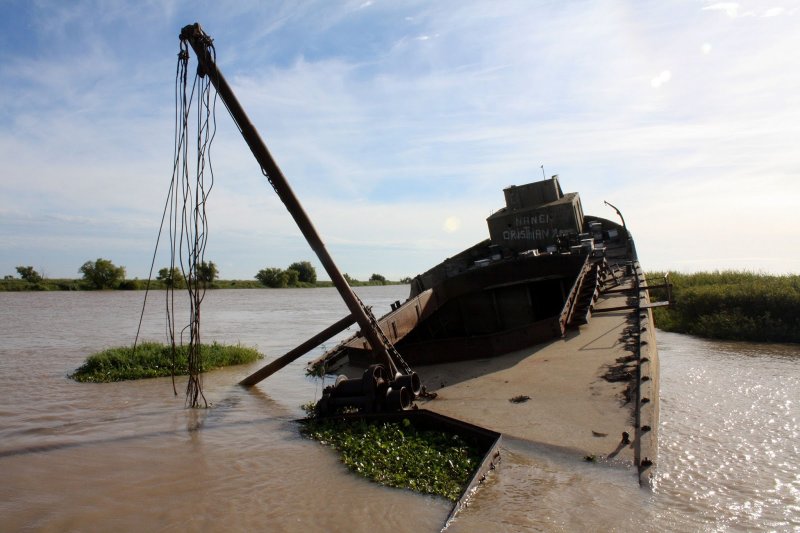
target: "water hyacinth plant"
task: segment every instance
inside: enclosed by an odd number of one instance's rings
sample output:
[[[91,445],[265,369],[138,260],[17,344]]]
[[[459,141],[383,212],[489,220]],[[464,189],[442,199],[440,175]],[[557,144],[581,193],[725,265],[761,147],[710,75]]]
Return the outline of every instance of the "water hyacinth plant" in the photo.
[[[333,419],[312,419],[305,422],[302,431],[308,437],[317,440],[338,450],[345,465],[351,470],[364,477],[387,486],[410,489],[418,492],[442,496],[455,502],[481,462],[482,454],[478,446],[468,442],[461,436],[441,431],[417,430],[407,418],[400,423],[386,422],[371,424],[363,420]]]

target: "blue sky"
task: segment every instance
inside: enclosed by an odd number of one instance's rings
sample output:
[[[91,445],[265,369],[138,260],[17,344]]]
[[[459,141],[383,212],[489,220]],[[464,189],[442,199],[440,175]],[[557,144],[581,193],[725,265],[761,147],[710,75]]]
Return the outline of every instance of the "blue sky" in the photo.
[[[0,1],[0,274],[15,274],[16,265],[30,265],[49,277],[76,277],[83,261],[104,257],[126,267],[129,277],[147,277],[172,167],[175,68],[180,28],[196,21],[216,40],[217,62],[307,210],[341,270],[361,279],[377,272],[392,278],[414,275],[488,236],[485,218],[503,205],[503,187],[541,179],[542,173],[559,174],[564,191],[579,191],[587,213],[614,218],[604,199],[620,207],[633,231],[644,268],[681,270],[742,269],[776,273],[800,272],[800,54],[800,3],[796,1],[506,1],[206,2]],[[321,268],[221,106],[213,155],[215,185],[208,202],[209,230],[207,257],[218,264],[222,278],[249,279],[260,269],[308,259]],[[169,262],[163,245],[155,268]]]

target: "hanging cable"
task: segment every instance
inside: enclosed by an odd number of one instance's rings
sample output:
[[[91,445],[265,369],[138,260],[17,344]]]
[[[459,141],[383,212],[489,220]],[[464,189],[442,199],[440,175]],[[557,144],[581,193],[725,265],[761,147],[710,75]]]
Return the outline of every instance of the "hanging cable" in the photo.
[[[188,45],[181,40],[175,79],[175,113],[173,169],[156,241],[134,345],[134,351],[138,342],[159,245],[166,222],[168,231],[170,260],[165,280],[167,284],[165,303],[166,319],[165,330],[172,356],[172,376],[173,392],[177,395],[175,376],[184,370],[178,368],[178,350],[186,345],[188,378],[186,390],[186,405],[193,408],[209,405],[202,390],[203,363],[201,349],[201,305],[205,295],[206,285],[213,277],[205,260],[205,250],[208,240],[207,200],[214,183],[214,175],[211,160],[211,145],[216,133],[216,106],[217,94],[207,76],[198,70],[189,89],[188,78]],[[189,304],[189,322],[176,334],[176,289],[180,287],[185,280]],[[196,150],[189,151],[191,115],[193,104],[196,110],[194,141]],[[215,56],[213,44],[208,43],[210,52]]]
[[[176,205],[176,214],[180,206],[180,218],[174,229],[177,234],[173,249],[177,249],[180,267],[187,286],[190,316],[188,326],[183,330],[188,332],[188,379],[186,391],[186,403],[191,407],[208,406],[202,390],[201,374],[203,369],[201,347],[201,305],[205,296],[207,278],[206,273],[205,250],[208,240],[208,222],[206,204],[214,179],[211,163],[211,144],[215,135],[216,123],[214,119],[216,92],[212,90],[210,79],[199,71],[195,76],[189,98],[183,100],[182,148],[179,152],[180,156],[182,205]],[[188,147],[189,116],[193,103],[195,103],[196,124],[194,153],[190,154]],[[187,79],[183,77],[182,95],[186,95]],[[195,159],[190,173],[190,155]],[[209,45],[210,52],[214,54],[213,45]],[[191,99],[196,95],[196,103]]]
[[[175,101],[173,170],[166,197],[152,257],[141,311],[133,347],[134,354],[138,344],[158,250],[164,230],[165,221],[169,222],[170,256],[169,272],[166,280],[168,284],[166,303],[166,335],[170,342],[172,358],[172,377],[173,391],[176,396],[177,392],[174,379],[176,347],[174,329],[174,286],[177,282],[173,275],[175,271],[174,238],[174,222],[173,215],[175,211],[174,204],[177,179],[179,175],[180,154],[185,143],[184,125],[186,114],[186,95],[181,93],[181,88],[186,86],[187,63],[189,58],[188,48],[182,44],[178,57],[175,79]]]
[[[214,180],[211,158],[211,145],[216,132],[215,109],[217,94],[212,90],[210,80],[199,72],[194,77],[190,89],[188,81],[188,46],[182,41],[176,78],[174,158],[173,173],[165,209],[165,217],[168,221],[169,231],[170,259],[166,297],[166,333],[170,343],[173,360],[173,388],[176,393],[175,380],[178,349],[186,347],[188,379],[186,389],[186,404],[190,407],[207,407],[208,403],[202,389],[203,360],[201,350],[201,305],[205,296],[206,284],[210,281],[204,252],[208,241],[208,221],[206,205]],[[178,272],[185,283],[189,304],[189,322],[176,334],[176,290],[179,286]],[[190,150],[190,126],[193,106],[195,113],[194,149]]]

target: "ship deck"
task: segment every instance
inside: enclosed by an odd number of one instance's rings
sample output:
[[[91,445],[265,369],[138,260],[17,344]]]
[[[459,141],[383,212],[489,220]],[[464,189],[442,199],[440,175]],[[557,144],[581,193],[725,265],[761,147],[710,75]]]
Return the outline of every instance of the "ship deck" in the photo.
[[[590,322],[570,331],[565,337],[500,356],[459,363],[428,365],[417,369],[429,392],[437,392],[436,399],[420,403],[420,407],[502,433],[505,438],[519,439],[573,453],[583,458],[592,456],[599,461],[612,461],[628,465],[639,464],[638,456],[655,459],[655,435],[642,435],[637,429],[635,406],[639,396],[635,394],[636,379],[609,382],[604,376],[619,376],[625,358],[628,370],[641,363],[632,360],[632,326],[638,310],[601,311],[630,304],[631,293],[618,292],[599,296]],[[641,356],[649,362],[647,387],[657,387],[657,358],[651,313],[645,308],[640,326]],[[620,288],[632,288],[632,278],[621,283]],[[623,431],[630,435],[630,443],[624,443]],[[657,409],[657,401],[646,407]]]

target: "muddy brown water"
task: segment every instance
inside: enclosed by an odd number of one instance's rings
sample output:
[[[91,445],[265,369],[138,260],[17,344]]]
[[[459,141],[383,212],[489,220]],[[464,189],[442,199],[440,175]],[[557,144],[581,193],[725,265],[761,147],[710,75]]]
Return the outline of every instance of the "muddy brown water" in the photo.
[[[210,410],[185,410],[181,379],[174,397],[170,378],[106,384],[78,384],[66,378],[94,350],[132,343],[142,303],[142,292],[0,293],[0,531],[438,531],[451,506],[445,499],[380,487],[348,473],[331,450],[301,437],[293,420],[301,415],[300,405],[319,396],[321,384],[303,374],[310,354],[248,392],[235,384],[262,363],[212,372],[203,378]],[[679,531],[800,530],[800,346],[713,342],[659,331],[661,363],[661,433],[657,482],[652,491],[638,489],[632,468],[582,462],[579,457],[521,441],[504,441],[502,463],[447,531]],[[203,306],[203,340],[250,344],[274,358],[348,313],[334,289],[281,290],[221,290],[208,293]],[[359,295],[380,314],[407,295],[407,286],[358,288]],[[162,340],[165,330],[163,293],[151,293],[144,322],[144,338]]]

